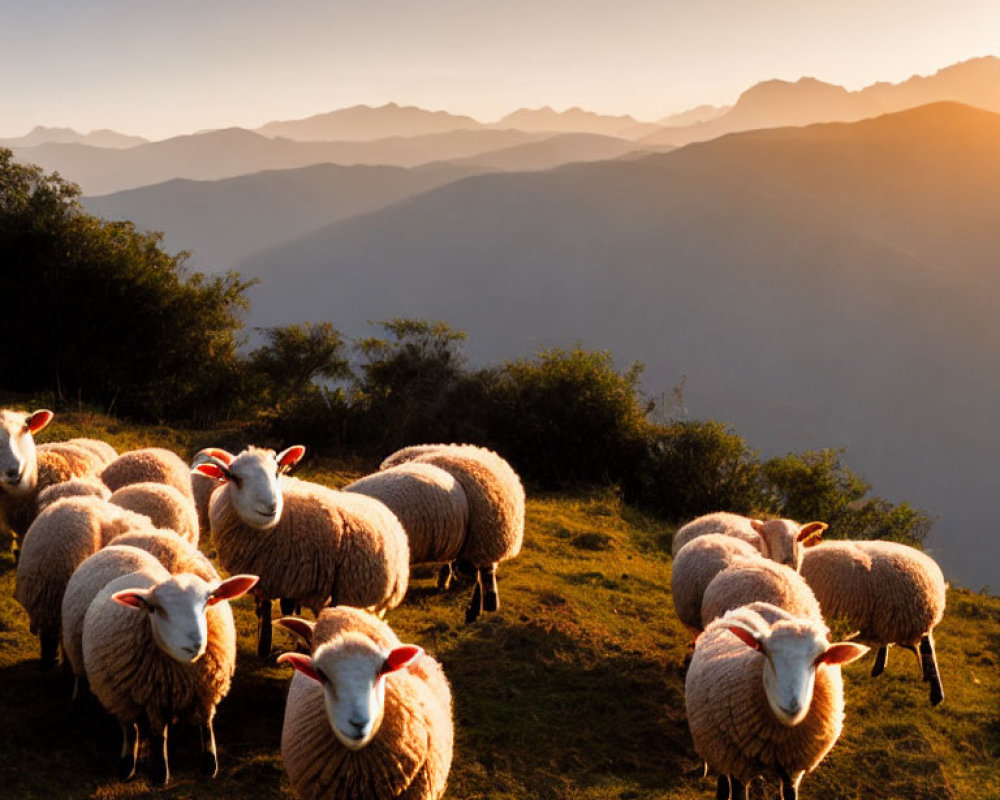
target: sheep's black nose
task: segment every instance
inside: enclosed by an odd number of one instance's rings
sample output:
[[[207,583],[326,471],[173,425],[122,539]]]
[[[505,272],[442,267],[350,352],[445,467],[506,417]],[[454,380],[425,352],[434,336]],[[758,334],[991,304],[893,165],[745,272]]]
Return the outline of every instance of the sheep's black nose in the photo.
[[[21,466],[10,467],[6,472],[6,476],[13,480],[19,478],[21,474]]]

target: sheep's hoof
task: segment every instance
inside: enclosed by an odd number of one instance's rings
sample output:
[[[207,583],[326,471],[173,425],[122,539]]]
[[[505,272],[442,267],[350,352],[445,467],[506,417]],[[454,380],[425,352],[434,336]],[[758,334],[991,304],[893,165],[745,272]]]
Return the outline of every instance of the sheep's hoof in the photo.
[[[486,612],[497,612],[500,606],[498,592],[492,591],[487,591],[484,596],[483,605],[483,610]]]
[[[450,563],[442,565],[438,573],[437,580],[437,590],[440,592],[445,592],[449,590],[451,586],[453,575],[453,571]]]
[[[465,622],[468,624],[473,622],[477,620],[481,613],[481,609],[477,606],[470,606],[466,608],[465,618]]]
[[[125,756],[120,759],[119,766],[118,776],[120,780],[125,781],[129,780],[134,776],[136,768],[135,756]]]
[[[930,700],[931,706],[938,706],[944,699],[944,695],[942,686],[940,681],[931,681]]]
[[[206,751],[202,753],[201,762],[201,774],[208,777],[215,778],[218,772],[218,766],[217,753],[210,751]]]

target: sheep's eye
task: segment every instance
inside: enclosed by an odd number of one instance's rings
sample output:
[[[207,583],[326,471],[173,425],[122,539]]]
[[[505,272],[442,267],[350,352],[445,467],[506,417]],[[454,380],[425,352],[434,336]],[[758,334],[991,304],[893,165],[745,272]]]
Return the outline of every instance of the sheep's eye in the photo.
[[[21,431],[21,436],[30,432],[30,427],[26,422]]]
[[[234,485],[237,489],[241,488],[243,484],[243,480],[238,476],[230,472],[229,479]]]

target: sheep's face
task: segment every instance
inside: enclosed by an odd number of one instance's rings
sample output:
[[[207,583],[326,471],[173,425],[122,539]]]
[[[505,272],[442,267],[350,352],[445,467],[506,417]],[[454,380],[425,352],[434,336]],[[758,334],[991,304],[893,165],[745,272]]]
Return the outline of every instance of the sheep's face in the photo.
[[[800,571],[804,548],[818,544],[821,540],[822,533],[828,526],[823,522],[811,522],[801,526],[793,520],[783,519],[774,519],[766,522],[752,520],[751,525],[761,538],[763,555],[776,562],[790,567],[796,571]]]
[[[218,602],[238,596],[249,590],[257,581],[257,576],[237,575],[217,585],[211,585],[197,576],[182,572],[146,590],[126,590],[113,594],[112,600],[148,613],[153,638],[162,651],[172,659],[182,664],[193,664],[204,654],[208,643],[207,609]]]
[[[291,663],[300,672],[322,683],[325,709],[333,734],[348,750],[357,751],[368,745],[377,734],[384,715],[386,677],[392,672],[405,668],[423,653],[421,648],[411,645],[402,645],[388,651],[376,646],[369,638],[357,633],[349,633],[337,639],[320,645],[311,658],[300,654],[283,654],[278,661]]]
[[[44,428],[53,417],[53,412],[45,410],[39,410],[30,415],[0,409],[0,490],[13,495],[22,495],[32,492],[36,487],[38,478],[36,453],[33,435]]]

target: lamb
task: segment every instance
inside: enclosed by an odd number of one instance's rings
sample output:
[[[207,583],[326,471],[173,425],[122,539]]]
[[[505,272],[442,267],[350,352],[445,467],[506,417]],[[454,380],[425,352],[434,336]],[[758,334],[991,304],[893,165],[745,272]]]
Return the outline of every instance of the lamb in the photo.
[[[776,563],[759,555],[748,557],[739,557],[716,575],[707,586],[702,599],[701,622],[703,628],[729,610],[755,602],[765,602],[780,608],[793,616],[823,621],[820,606],[812,590],[802,576],[790,567]]]
[[[306,449],[294,445],[276,456],[273,451],[251,447],[236,456],[217,457],[194,468],[225,483],[213,493],[210,511],[211,532],[222,567],[229,572],[245,572],[261,576],[255,592],[258,620],[258,655],[266,658],[271,649],[271,598],[282,598],[283,612],[292,604],[301,603],[317,614],[326,604],[347,604],[381,613],[400,604],[407,587],[409,551],[405,533],[397,518],[384,504],[359,494],[336,491],[320,485],[287,477],[285,473],[301,459]]]
[[[678,529],[673,538],[672,551],[675,556],[683,546],[695,538],[710,533],[718,533],[734,537],[750,543],[766,557],[774,561],[791,567],[797,571],[800,569],[804,549],[819,543],[823,532],[829,527],[823,522],[812,522],[802,525],[792,520],[782,519],[764,521],[749,518],[727,512],[715,512],[697,518]]]
[[[485,448],[467,444],[428,444],[405,448],[390,455],[380,464],[380,471],[387,472],[407,464],[427,464],[435,466],[451,474],[465,493],[469,510],[468,534],[459,554],[459,563],[475,568],[476,580],[471,602],[466,611],[466,620],[472,622],[483,611],[496,611],[499,607],[499,595],[496,578],[498,562],[518,556],[523,542],[525,507],[525,493],[518,475],[501,456]],[[385,496],[391,507],[406,516],[407,512],[403,508],[407,501],[399,494],[391,499],[392,491],[373,490],[370,486],[363,491],[377,491]],[[449,570],[441,579],[440,585],[447,586]]]
[[[159,565],[110,580],[89,605],[84,618],[82,645],[85,671],[92,690],[102,705],[118,719],[123,735],[119,777],[127,779],[134,775],[138,748],[138,725],[147,723],[151,738],[151,772],[154,782],[166,786],[170,778],[167,748],[168,727],[174,720],[197,723],[202,737],[202,773],[214,777],[218,769],[213,723],[216,705],[228,692],[235,669],[236,645],[232,611],[224,601],[241,595],[253,587],[257,576],[238,574],[225,581],[208,583],[193,574],[171,575]]]
[[[125,485],[112,493],[110,502],[134,512],[149,517],[155,527],[171,530],[196,547],[199,540],[199,524],[193,500],[186,497],[174,487],[164,483],[147,481]]]
[[[697,641],[685,682],[686,711],[695,749],[711,770],[720,774],[717,797],[747,800],[747,786],[757,775],[780,780],[782,800],[797,800],[799,783],[806,772],[813,770],[836,743],[842,728],[844,713],[841,667],[861,657],[869,648],[851,642],[829,643],[826,626],[815,620],[795,617],[767,603],[755,603],[731,611],[709,624]]]
[[[454,737],[450,688],[439,663],[417,646],[402,644],[390,628],[368,613],[340,606],[322,611],[313,631],[311,656],[288,652],[277,659],[295,668],[286,704],[281,741],[282,758],[294,789],[304,800],[329,800],[346,797],[362,800],[391,797],[401,800],[438,800],[444,793],[452,759]],[[291,620],[293,627],[310,627],[304,620]]]
[[[29,614],[31,632],[39,636],[41,648],[41,667],[48,668],[55,664],[58,653],[62,599],[65,588],[77,566],[116,536],[126,532],[150,530],[152,526],[148,518],[110,504],[97,497],[67,497],[48,506],[32,524],[24,538],[16,573],[15,597]]]
[[[930,683],[930,704],[936,706],[944,700],[944,694],[935,653],[933,630],[943,617],[946,603],[946,585],[941,569],[934,560],[919,550],[899,543],[883,541],[835,541],[811,549],[803,561],[802,574],[815,593],[826,619],[845,618],[858,629],[860,640],[879,645],[871,675],[878,676],[885,670],[889,645],[896,644],[918,653],[924,682]]]
[[[150,447],[125,452],[104,468],[100,475],[103,482],[114,492],[126,485],[143,482],[155,482],[169,485],[177,489],[194,507],[194,497],[192,492],[190,471],[186,463],[172,451],[157,447]]]
[[[760,558],[760,553],[752,544],[736,537],[718,533],[708,533],[691,540],[677,551],[673,560],[671,578],[673,602],[680,621],[694,634],[703,629],[701,610],[705,590],[715,576],[740,558]]]

